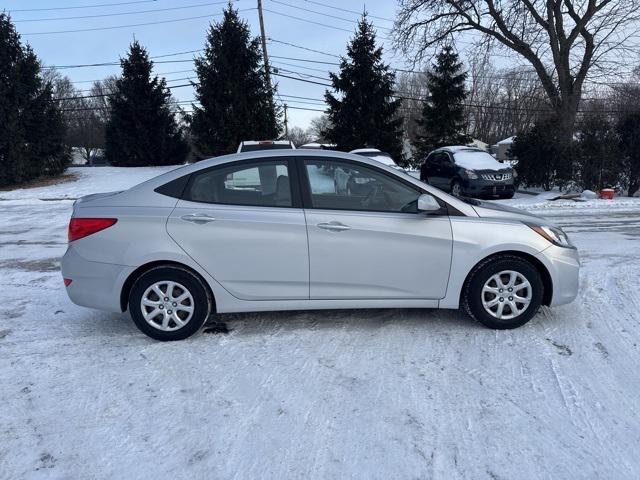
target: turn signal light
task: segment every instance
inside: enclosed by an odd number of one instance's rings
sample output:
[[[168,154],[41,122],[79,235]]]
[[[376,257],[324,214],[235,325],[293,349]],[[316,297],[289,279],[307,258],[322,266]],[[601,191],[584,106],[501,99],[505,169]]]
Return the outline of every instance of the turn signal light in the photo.
[[[68,230],[68,241],[71,242],[93,234],[110,227],[116,223],[118,219],[112,218],[71,218]]]

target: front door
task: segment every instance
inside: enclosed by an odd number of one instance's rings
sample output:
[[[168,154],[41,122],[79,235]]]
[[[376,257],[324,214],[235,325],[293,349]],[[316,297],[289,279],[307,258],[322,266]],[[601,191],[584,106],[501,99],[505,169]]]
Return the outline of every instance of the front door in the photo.
[[[452,232],[448,216],[429,215],[417,212],[417,198],[422,193],[418,188],[393,177],[388,173],[374,167],[341,159],[305,159],[302,167],[306,199],[305,209],[309,242],[310,274],[310,299],[372,299],[376,298],[439,299],[445,296],[449,273],[452,248]],[[345,181],[347,189],[340,187]]]
[[[168,220],[167,227],[170,235],[190,257],[200,265],[219,283],[235,297],[248,300],[307,299],[309,293],[307,236],[304,212],[291,193],[289,160],[268,158],[264,160],[244,161],[225,164],[195,173],[190,180],[185,193]]]

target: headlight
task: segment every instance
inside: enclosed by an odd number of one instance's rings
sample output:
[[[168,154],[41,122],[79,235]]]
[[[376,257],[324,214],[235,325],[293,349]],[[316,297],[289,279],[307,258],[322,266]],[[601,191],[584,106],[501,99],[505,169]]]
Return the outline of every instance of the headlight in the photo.
[[[477,179],[478,177],[478,176],[475,171],[466,169],[465,168],[464,172],[466,176],[470,179]]]
[[[524,223],[537,233],[553,244],[560,247],[569,248],[575,249],[576,247],[572,244],[567,235],[562,229],[555,227],[548,226],[535,224]]]

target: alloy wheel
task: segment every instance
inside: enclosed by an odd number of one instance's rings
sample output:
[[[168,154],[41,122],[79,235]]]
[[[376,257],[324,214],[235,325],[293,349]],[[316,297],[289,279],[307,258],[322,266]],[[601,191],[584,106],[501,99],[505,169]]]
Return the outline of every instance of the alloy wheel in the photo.
[[[509,270],[505,270],[491,276],[485,283],[481,293],[483,306],[486,312],[495,318],[501,320],[508,320],[516,318],[524,312],[529,306],[531,302],[533,294],[532,287],[530,283],[524,275],[516,271]]]
[[[146,322],[153,327],[159,330],[168,332],[177,330],[183,327],[190,321],[194,311],[194,300],[192,295],[184,286],[179,283],[171,281],[160,281],[153,284],[147,288],[142,296],[140,306],[142,314]]]

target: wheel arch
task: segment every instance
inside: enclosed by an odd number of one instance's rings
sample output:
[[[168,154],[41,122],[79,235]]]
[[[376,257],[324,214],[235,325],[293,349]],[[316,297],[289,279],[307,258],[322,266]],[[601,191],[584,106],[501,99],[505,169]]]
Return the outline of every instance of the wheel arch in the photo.
[[[128,276],[123,285],[120,295],[120,307],[122,312],[126,311],[132,287],[136,280],[145,273],[157,267],[177,267],[187,271],[192,274],[200,280],[204,286],[211,300],[212,313],[216,313],[216,304],[215,297],[210,285],[202,275],[192,268],[182,263],[175,261],[160,260],[156,261],[152,261],[138,267]]]
[[[479,260],[469,271],[463,283],[463,287],[460,292],[460,303],[466,290],[470,277],[479,265],[487,262],[494,258],[504,256],[515,256],[527,261],[533,265],[540,274],[543,285],[543,294],[542,305],[549,306],[553,297],[553,284],[551,276],[545,265],[538,259],[534,256],[525,252],[514,250],[508,250],[504,251],[496,252]]]

